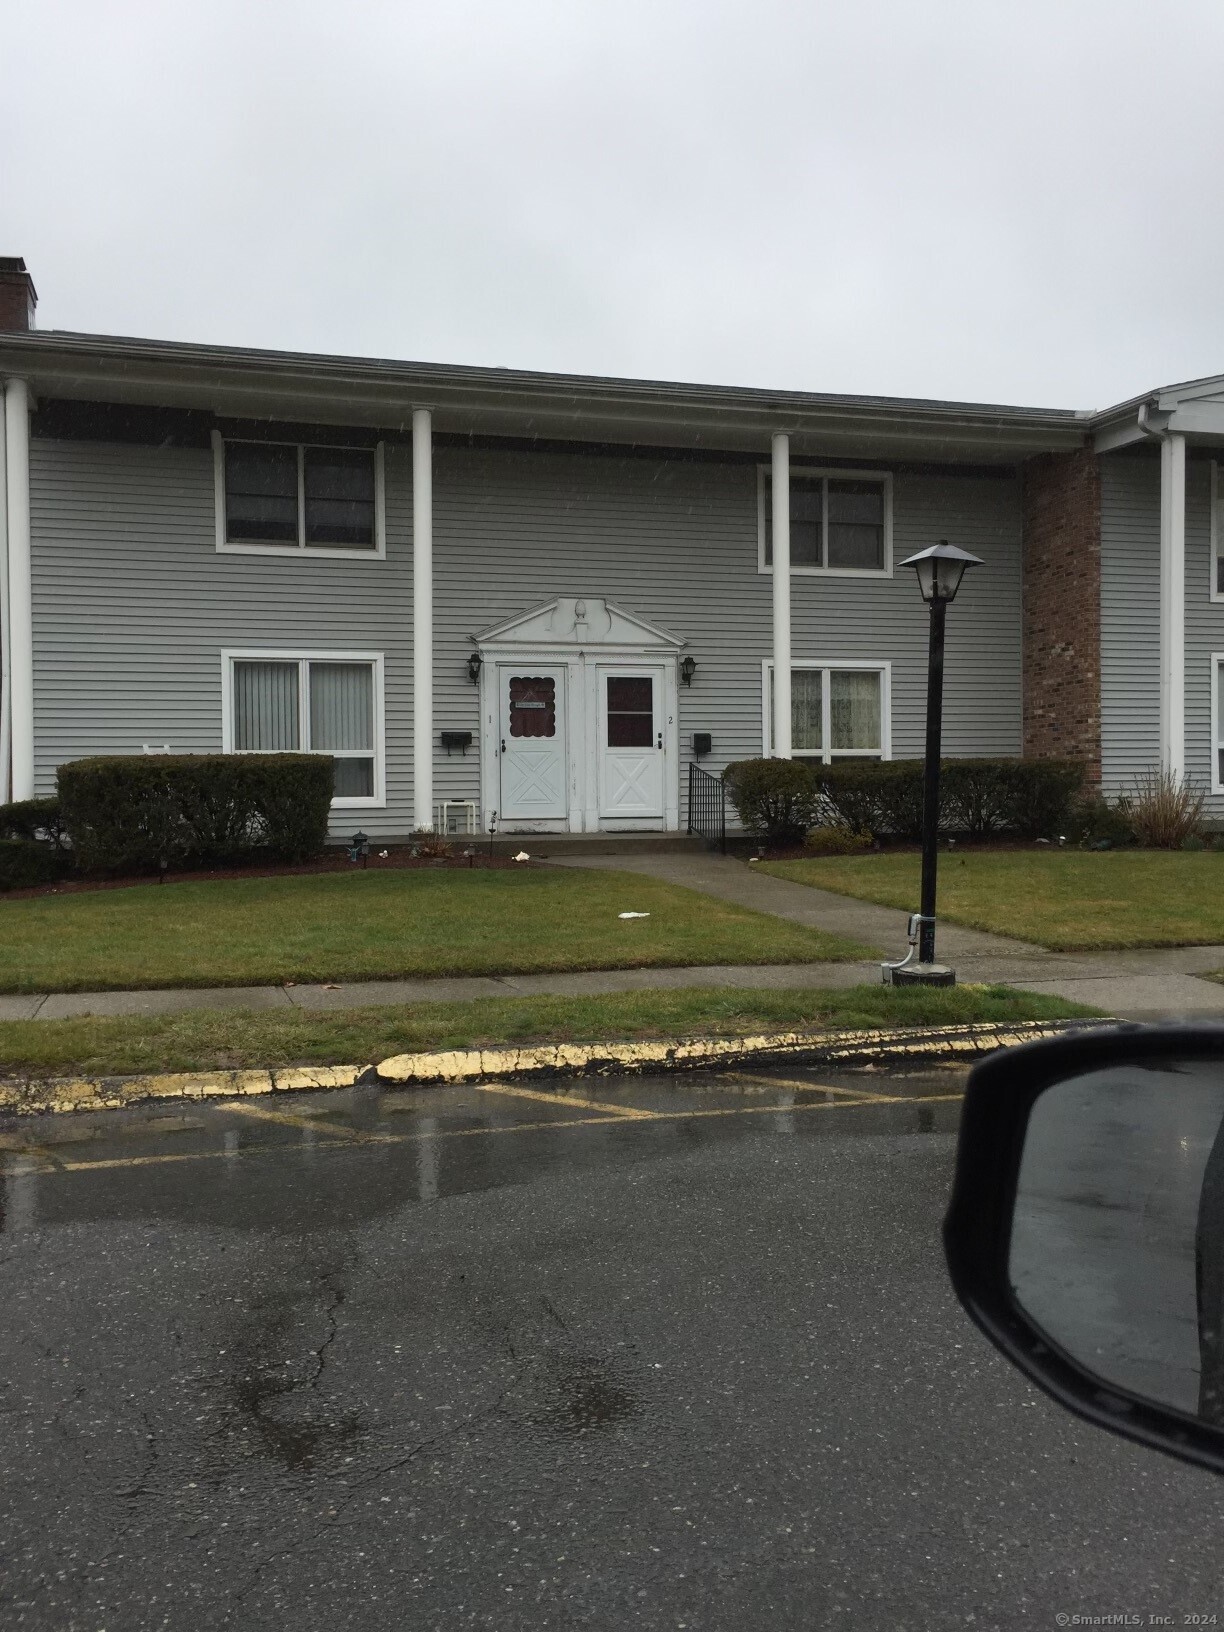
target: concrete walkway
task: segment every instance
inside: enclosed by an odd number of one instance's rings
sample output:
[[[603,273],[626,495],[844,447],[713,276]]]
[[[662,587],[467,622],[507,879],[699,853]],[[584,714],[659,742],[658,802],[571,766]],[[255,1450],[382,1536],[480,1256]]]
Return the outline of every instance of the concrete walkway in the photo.
[[[949,924],[938,926],[938,957],[954,966],[961,982],[996,982],[1089,1004],[1117,1017],[1148,1021],[1174,1019],[1224,1019],[1224,986],[1198,977],[1200,972],[1224,968],[1224,945],[1112,952],[1061,954],[1022,941]],[[906,951],[907,913],[773,877],[746,863],[710,852],[703,855],[632,855],[556,858],[555,865],[600,867],[640,873],[868,945],[890,959],[900,959]],[[879,980],[878,962],[825,967],[827,972],[855,968],[862,980]]]
[[[463,977],[318,985],[266,986],[9,995],[0,995],[0,1020],[50,1020],[92,1015],[168,1015],[194,1009],[299,1009],[321,1011],[376,1005],[397,1005],[530,995],[576,996],[639,990],[644,987],[676,989],[695,987],[845,989],[880,977],[877,965],[837,964],[657,968],[492,977]]]
[[[57,1019],[85,1016],[170,1014],[195,1009],[301,1009],[315,1011],[521,995],[593,995],[651,988],[840,989],[881,981],[879,958],[905,955],[907,914],[777,878],[733,858],[689,851],[684,853],[592,854],[549,858],[553,865],[637,872],[767,914],[843,936],[877,952],[878,956],[854,962],[756,966],[710,966],[302,985],[11,995],[0,995],[0,1020]],[[1085,1003],[1117,1017],[1135,1019],[1224,1019],[1224,986],[1197,977],[1200,972],[1224,968],[1224,946],[1086,954],[1060,954],[1017,940],[952,925],[939,926],[940,959],[953,964],[961,982],[994,982]]]

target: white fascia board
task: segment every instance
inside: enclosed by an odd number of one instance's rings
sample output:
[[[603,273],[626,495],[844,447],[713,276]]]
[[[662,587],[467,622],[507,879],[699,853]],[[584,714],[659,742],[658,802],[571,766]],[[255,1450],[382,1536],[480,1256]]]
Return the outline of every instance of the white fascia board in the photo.
[[[0,367],[19,368],[44,395],[199,409],[224,416],[375,426],[408,434],[407,402],[431,401],[435,410],[435,431],[612,442],[763,453],[781,424],[789,429],[795,456],[836,453],[844,456],[1011,462],[1028,454],[1080,445],[1090,418],[1065,411],[990,405],[786,392],[252,351],[41,331],[37,336],[0,336]]]
[[[1214,403],[1202,402],[1181,405],[1174,410],[1169,419],[1168,429],[1172,432],[1196,436],[1224,437],[1224,402]]]
[[[1139,444],[1151,442],[1152,438],[1141,429],[1136,418],[1132,416],[1129,420],[1105,428],[1097,432],[1093,439],[1093,446],[1096,453],[1100,454]]]

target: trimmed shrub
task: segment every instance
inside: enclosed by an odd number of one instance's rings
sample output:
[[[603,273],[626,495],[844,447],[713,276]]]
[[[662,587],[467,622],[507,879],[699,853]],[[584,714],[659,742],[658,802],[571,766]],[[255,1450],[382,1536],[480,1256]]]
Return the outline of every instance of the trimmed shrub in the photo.
[[[1135,835],[1131,802],[1124,797],[1112,802],[1097,794],[1090,794],[1079,799],[1072,808],[1068,823],[1068,834],[1081,846],[1089,848],[1119,848],[1134,844]]]
[[[1071,813],[1084,785],[1085,768],[1082,762],[1073,760],[1039,759],[1001,761],[1010,767],[1009,793],[1006,830],[1025,838],[1056,838],[1066,834]]]
[[[50,845],[25,838],[0,838],[0,891],[33,887],[54,881],[64,876],[68,869],[68,862],[64,852]]]
[[[1179,849],[1186,839],[1198,834],[1201,828],[1205,793],[1203,789],[1181,780],[1164,770],[1150,769],[1135,778],[1135,790],[1128,800],[1135,836],[1141,845],[1156,848]]]
[[[53,796],[0,805],[0,839],[43,840],[58,849],[65,847],[66,835],[62,824],[60,801]]]
[[[61,811],[77,863],[86,872],[149,871],[164,867],[188,868],[254,860],[304,861],[319,852],[325,840],[333,788],[333,762],[330,756],[293,754],[241,755],[150,755],[88,759],[61,765],[58,774]]]
[[[818,819],[822,803],[819,789],[811,767],[803,761],[770,758],[745,760],[732,763],[723,772],[723,781],[745,830],[777,846],[799,844]]]
[[[816,766],[815,773],[823,803],[822,820],[870,834],[873,839],[917,840],[921,837],[923,772],[922,761],[869,761],[863,760]]]
[[[941,763],[940,831],[978,839],[1000,833],[1029,838],[1055,837],[1066,830],[1072,806],[1083,782],[1083,765],[1073,761],[996,759],[950,759]],[[922,836],[923,764],[920,760],[896,761],[846,761],[816,768],[816,778],[829,814],[835,822],[867,832],[877,839],[918,841]]]
[[[810,854],[822,856],[852,855],[864,852],[872,847],[873,841],[870,833],[840,825],[826,825],[815,826],[804,839],[804,850]]]

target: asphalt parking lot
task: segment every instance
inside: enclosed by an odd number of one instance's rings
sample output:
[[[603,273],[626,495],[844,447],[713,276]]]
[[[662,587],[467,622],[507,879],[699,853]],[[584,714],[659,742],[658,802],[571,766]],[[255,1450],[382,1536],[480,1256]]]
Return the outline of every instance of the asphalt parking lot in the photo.
[[[1224,1615],[1218,1558],[1224,1533],[1224,1483],[1080,1425],[1038,1395],[971,1330],[948,1291],[938,1247],[963,1076],[956,1074],[770,1072],[301,1096],[6,1123],[0,1132],[4,1214],[0,1222],[1,1622],[6,1628],[315,1627],[661,1628],[1051,1626],[1059,1615]]]

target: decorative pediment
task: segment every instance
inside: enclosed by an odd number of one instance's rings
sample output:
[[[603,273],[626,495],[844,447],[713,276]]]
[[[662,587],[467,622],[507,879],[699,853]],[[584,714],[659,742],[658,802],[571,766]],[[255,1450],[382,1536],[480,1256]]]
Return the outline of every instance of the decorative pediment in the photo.
[[[659,647],[674,651],[686,645],[684,640],[601,597],[558,597],[534,609],[515,616],[481,632],[476,638],[477,645],[508,643],[550,648],[560,646],[588,647],[597,646]]]

